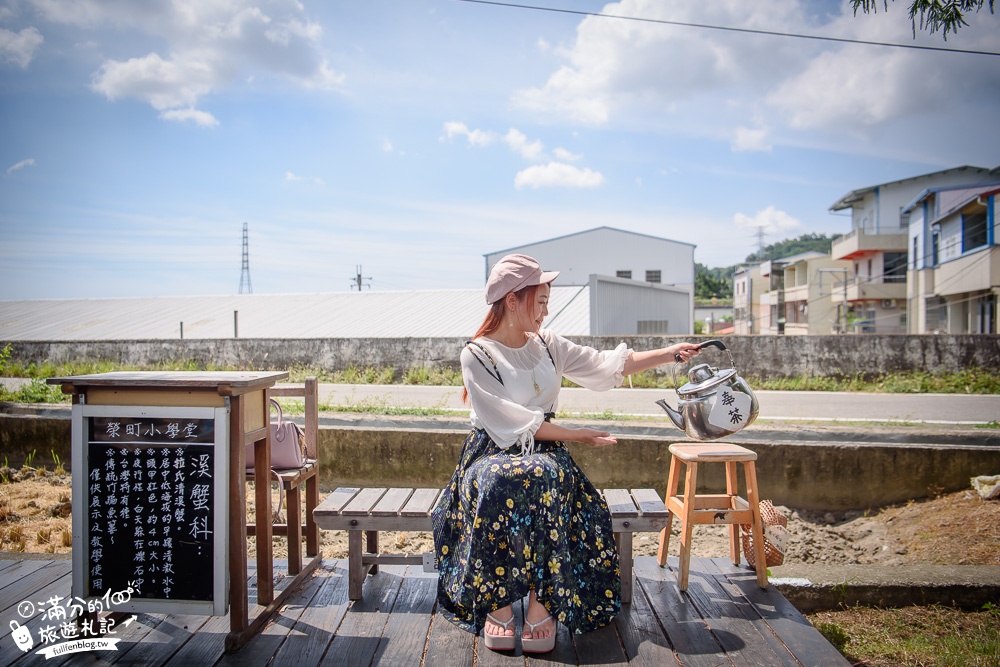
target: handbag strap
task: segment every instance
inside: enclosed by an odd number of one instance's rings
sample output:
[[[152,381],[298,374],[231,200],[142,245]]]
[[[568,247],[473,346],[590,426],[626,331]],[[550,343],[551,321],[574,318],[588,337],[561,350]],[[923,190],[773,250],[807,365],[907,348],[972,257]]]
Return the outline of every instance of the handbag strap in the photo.
[[[272,407],[276,408],[278,412],[278,422],[279,428],[283,421],[283,412],[279,403],[274,398],[270,398],[270,402]]]

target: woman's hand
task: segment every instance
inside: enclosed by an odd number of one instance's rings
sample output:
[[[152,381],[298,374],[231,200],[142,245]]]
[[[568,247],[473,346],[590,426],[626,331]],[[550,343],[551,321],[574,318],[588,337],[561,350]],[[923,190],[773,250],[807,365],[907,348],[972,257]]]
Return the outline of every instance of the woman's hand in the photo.
[[[613,445],[617,443],[617,439],[608,432],[587,428],[580,428],[578,429],[573,429],[574,433],[573,440],[593,446],[602,446]]]
[[[685,363],[701,352],[699,345],[686,342],[681,342],[667,348],[667,352],[673,359],[679,363]]]

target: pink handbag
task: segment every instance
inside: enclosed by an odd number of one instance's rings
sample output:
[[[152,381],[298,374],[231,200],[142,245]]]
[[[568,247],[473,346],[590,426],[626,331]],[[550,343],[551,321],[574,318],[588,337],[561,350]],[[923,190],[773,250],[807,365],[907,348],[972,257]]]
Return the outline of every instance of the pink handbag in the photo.
[[[270,422],[271,466],[272,470],[279,470],[299,468],[303,466],[305,462],[304,434],[300,426],[292,421],[283,419],[283,414],[279,403],[271,398],[271,405],[278,410],[278,420]],[[246,446],[246,470],[254,470],[254,444],[249,442]]]

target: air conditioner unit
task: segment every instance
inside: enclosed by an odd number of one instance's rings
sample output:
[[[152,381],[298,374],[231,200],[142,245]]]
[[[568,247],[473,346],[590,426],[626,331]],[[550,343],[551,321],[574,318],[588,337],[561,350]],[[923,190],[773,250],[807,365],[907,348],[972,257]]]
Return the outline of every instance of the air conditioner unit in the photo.
[[[881,303],[884,309],[892,309],[897,307],[897,301],[894,299],[883,299]]]

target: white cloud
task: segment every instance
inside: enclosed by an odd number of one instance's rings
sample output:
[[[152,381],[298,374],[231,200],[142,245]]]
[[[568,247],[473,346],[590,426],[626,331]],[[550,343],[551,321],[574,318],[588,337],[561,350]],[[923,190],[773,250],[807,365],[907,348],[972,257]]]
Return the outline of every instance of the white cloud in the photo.
[[[443,124],[444,139],[450,140],[456,136],[464,136],[470,145],[477,146],[489,146],[496,138],[495,133],[489,131],[475,130],[470,130],[465,123],[456,121],[448,121]]]
[[[285,180],[291,182],[311,182],[321,186],[326,185],[322,178],[315,177],[310,177],[298,175],[290,171],[286,171]]]
[[[586,169],[581,169],[572,165],[556,162],[549,162],[548,164],[532,166],[519,172],[515,178],[515,187],[519,189],[526,187],[537,188],[561,187],[568,188],[595,188],[603,184],[605,178],[601,173]]]
[[[34,158],[27,158],[29,159],[22,160],[15,164],[7,168],[5,174],[10,174],[28,167],[32,167],[35,166],[35,162]]]
[[[155,0],[139,3],[122,0],[80,0],[71,4],[54,0],[31,0],[40,14],[50,21],[91,29],[110,27],[124,32],[146,34],[165,44],[156,51],[123,59],[109,58],[93,76],[92,88],[112,100],[131,97],[141,100],[161,111],[178,107],[194,108],[201,97],[240,82],[259,81],[261,73],[287,79],[307,88],[331,89],[341,84],[345,77],[332,69],[321,49],[322,27],[304,18],[305,8],[296,0],[268,0],[260,3],[249,0]]]
[[[382,140],[382,151],[388,153],[392,153],[394,149],[392,142],[388,138]]]
[[[752,229],[763,228],[764,232],[770,234],[784,233],[801,227],[802,223],[785,212],[777,209],[772,205],[752,216],[738,213],[733,218],[737,226]]]
[[[543,153],[544,147],[540,140],[529,142],[526,136],[521,132],[515,128],[511,128],[504,137],[504,140],[510,148],[513,151],[526,159],[534,161],[540,159]]]
[[[589,124],[605,124],[617,111],[637,107],[670,110],[676,103],[729,86],[752,90],[780,79],[781,74],[797,71],[797,58],[789,58],[789,52],[801,52],[801,46],[761,35],[742,35],[646,22],[587,17],[578,25],[575,44],[561,52],[566,62],[550,76],[544,86],[517,91],[512,99],[516,106]],[[715,0],[710,3],[664,3],[658,0],[624,0],[604,7],[607,14],[673,21],[699,23],[756,29],[783,30],[801,29],[804,22],[800,3],[793,0],[760,0],[750,3],[737,0]]]
[[[740,126],[736,128],[731,144],[732,150],[737,152],[754,151],[763,151],[767,152],[771,151],[772,147],[767,141],[768,135],[768,130],[761,128],[749,128]]]
[[[34,57],[35,53],[44,41],[42,34],[35,27],[29,27],[16,32],[0,28],[0,63],[11,63],[25,70]]]
[[[181,122],[190,121],[201,127],[213,127],[218,125],[219,121],[210,113],[192,108],[185,109],[169,109],[161,112],[160,117],[166,120]]]
[[[573,153],[566,149],[558,147],[553,150],[554,155],[559,161],[566,162],[575,162],[581,159],[581,155]]]

